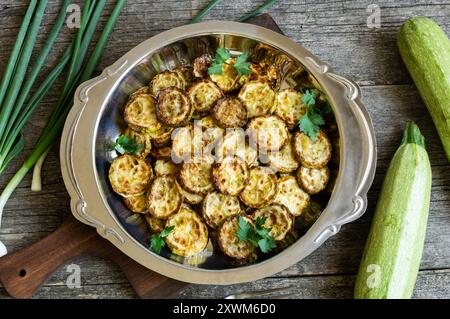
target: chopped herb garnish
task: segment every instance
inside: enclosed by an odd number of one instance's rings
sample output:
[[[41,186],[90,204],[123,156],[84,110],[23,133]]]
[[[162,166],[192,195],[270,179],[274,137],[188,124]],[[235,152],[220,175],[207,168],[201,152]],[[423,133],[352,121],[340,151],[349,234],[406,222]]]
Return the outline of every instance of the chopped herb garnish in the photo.
[[[166,245],[164,239],[166,237],[174,230],[175,226],[170,226],[172,227],[167,227],[159,234],[154,234],[151,236],[151,240],[150,249],[154,252],[158,254],[159,254],[162,248]]]
[[[257,217],[256,221],[254,226],[248,222],[241,216],[239,218],[238,225],[239,227],[236,235],[240,240],[248,242],[255,246],[260,248],[263,253],[267,253],[276,247],[276,243],[273,238],[269,234],[272,228],[266,228],[263,226],[267,218],[266,217],[262,218]]]
[[[128,153],[137,155],[139,152],[144,146],[143,144],[137,144],[135,140],[128,136],[122,134],[118,137],[116,141],[112,146],[118,153],[123,154]]]
[[[208,69],[208,75],[217,74],[222,74],[222,65],[225,64],[233,66],[237,72],[239,76],[244,75],[250,74],[252,72],[250,68],[250,63],[247,61],[249,56],[248,53],[244,53],[238,56],[234,64],[230,64],[226,61],[232,56],[229,50],[222,48],[218,48],[216,51],[216,55],[211,65]]]
[[[299,129],[304,133],[310,137],[311,139],[315,140],[319,131],[321,126],[325,124],[323,117],[317,109],[316,106],[316,99],[319,95],[319,92],[314,89],[312,90],[306,90],[301,99],[307,108],[306,113],[300,118],[299,123]]]

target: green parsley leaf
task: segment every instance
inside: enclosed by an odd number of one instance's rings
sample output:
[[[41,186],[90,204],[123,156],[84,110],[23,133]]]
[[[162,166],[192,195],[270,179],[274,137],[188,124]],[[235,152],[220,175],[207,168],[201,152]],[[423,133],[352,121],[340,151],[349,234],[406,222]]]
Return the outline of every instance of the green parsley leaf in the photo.
[[[317,90],[313,89],[311,90],[306,90],[306,91],[301,98],[303,102],[306,106],[311,106],[315,105],[316,101],[314,100],[318,97],[319,93]]]
[[[167,227],[159,234],[154,234],[151,236],[151,240],[150,247],[152,251],[158,254],[159,254],[162,248],[166,245],[164,239],[166,237],[173,231],[175,227],[171,226],[172,227]]]
[[[266,228],[263,226],[265,222],[266,218],[257,218],[255,222],[255,227],[248,222],[241,216],[239,218],[238,225],[239,227],[236,235],[240,240],[248,242],[255,246],[260,248],[263,253],[267,253],[276,247],[276,243],[273,239],[269,234],[271,229]]]
[[[231,56],[231,54],[229,50],[224,48],[217,48],[216,53],[215,61],[217,61],[217,63],[222,63],[229,59]]]
[[[212,64],[212,66],[208,68],[208,73],[209,75],[216,74],[222,74],[222,64]]]
[[[116,142],[112,144],[112,148],[114,148],[118,153],[123,154],[128,153],[137,155],[139,152],[144,146],[143,144],[137,144],[135,140],[128,136],[122,134],[117,138]]]
[[[250,66],[251,65],[247,60],[249,56],[248,53],[242,53],[237,59],[235,64],[233,65],[236,70],[237,71],[239,76],[243,75],[247,75],[252,73]]]
[[[322,116],[314,111],[309,110],[301,117],[299,122],[300,130],[310,137],[311,139],[315,140],[319,131],[320,131],[320,126],[324,124],[324,121]]]

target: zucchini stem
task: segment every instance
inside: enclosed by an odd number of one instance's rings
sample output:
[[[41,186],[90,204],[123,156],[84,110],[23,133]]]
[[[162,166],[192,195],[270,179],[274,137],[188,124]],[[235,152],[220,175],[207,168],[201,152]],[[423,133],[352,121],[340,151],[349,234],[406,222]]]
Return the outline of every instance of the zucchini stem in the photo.
[[[424,136],[421,133],[419,128],[415,123],[411,121],[412,122],[407,122],[404,132],[404,133],[402,141],[402,145],[405,144],[411,143],[416,144],[425,148]]]

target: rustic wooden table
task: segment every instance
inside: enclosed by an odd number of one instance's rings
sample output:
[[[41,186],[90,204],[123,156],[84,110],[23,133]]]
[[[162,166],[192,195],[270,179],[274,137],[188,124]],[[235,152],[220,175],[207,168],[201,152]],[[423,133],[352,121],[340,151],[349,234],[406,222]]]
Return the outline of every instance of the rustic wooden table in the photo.
[[[369,194],[369,208],[362,218],[342,228],[341,232],[327,242],[317,251],[300,263],[272,277],[246,284],[230,286],[190,286],[180,293],[180,298],[219,298],[236,291],[294,285],[298,291],[297,298],[352,298],[354,281],[382,180],[389,162],[399,144],[405,122],[412,119],[418,123],[425,137],[433,171],[432,199],[425,247],[414,296],[418,298],[450,298],[450,168],[430,117],[399,56],[396,46],[396,34],[403,21],[412,16],[426,16],[434,19],[450,35],[450,1],[441,0],[427,1],[398,0],[394,1],[374,1],[381,7],[381,28],[367,27],[368,7],[373,1],[333,0],[281,0],[269,12],[287,36],[300,43],[334,67],[336,72],[356,80],[362,88],[364,101],[374,121],[378,145],[378,166],[374,183]],[[70,214],[68,197],[60,174],[57,145],[45,163],[43,191],[37,194],[30,191],[31,176],[27,177],[12,197],[4,214],[0,238],[13,251],[26,247],[56,229],[65,214]],[[205,0],[180,1],[176,0],[130,0],[123,11],[103,56],[101,68],[110,64],[127,51],[144,40],[160,32],[189,22],[193,15],[209,1]],[[66,267],[60,268],[37,294],[35,298],[134,298],[135,294],[120,270],[108,261],[88,257],[73,261],[81,267],[81,288],[70,289],[65,285],[69,274]],[[26,8],[27,1],[0,0],[0,74],[4,68]],[[37,138],[58,95],[58,88],[45,99],[25,129],[26,149],[0,179],[0,190],[17,169]],[[222,2],[206,19],[234,20],[264,2],[263,0],[228,0]],[[60,1],[51,1],[42,26],[44,31],[36,42],[41,45],[56,16]],[[65,28],[47,65],[51,67],[68,43],[74,30]],[[0,298],[8,298],[5,290],[0,286]],[[108,12],[114,2],[109,0]]]

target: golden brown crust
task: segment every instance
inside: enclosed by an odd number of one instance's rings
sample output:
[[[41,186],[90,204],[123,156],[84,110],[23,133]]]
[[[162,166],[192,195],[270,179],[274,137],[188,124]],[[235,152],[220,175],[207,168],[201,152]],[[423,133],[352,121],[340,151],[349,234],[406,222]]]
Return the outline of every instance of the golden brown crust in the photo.
[[[299,184],[307,193],[312,194],[316,194],[326,189],[329,179],[330,174],[327,166],[317,169],[313,168],[309,168],[302,166],[297,170],[296,174],[297,180]]]
[[[131,128],[127,128],[124,133],[124,135],[129,137],[135,141],[135,143],[142,145],[142,148],[135,154],[137,155],[144,158],[148,156],[150,154],[152,147],[150,135],[148,134],[144,131],[136,131]]]
[[[132,129],[140,130],[155,131],[161,128],[162,124],[158,120],[156,114],[155,104],[155,100],[153,96],[148,94],[141,94],[134,96],[130,99],[125,107],[124,112],[124,119]]]
[[[248,217],[244,215],[234,215],[229,217],[223,222],[218,231],[218,242],[220,250],[226,255],[232,258],[240,260],[247,259],[251,257],[254,252],[255,247],[251,243],[241,240],[235,235],[239,228],[238,223],[240,217],[244,218],[248,223],[253,224],[253,221]]]
[[[176,175],[179,169],[178,165],[173,162],[169,159],[157,159],[154,164],[154,171],[156,175],[157,176]]]
[[[221,193],[236,196],[243,190],[247,183],[249,178],[248,168],[244,160],[236,156],[227,157],[222,161],[215,164],[212,171],[212,175],[213,181],[216,187]]]
[[[304,166],[310,168],[321,168],[327,165],[327,164],[331,158],[332,151],[332,147],[330,142],[328,138],[324,132],[320,131],[317,135],[316,139],[312,141],[312,139],[302,132],[296,132],[293,143],[294,149],[295,154],[302,164]]]
[[[285,206],[293,216],[300,216],[303,212],[309,205],[310,198],[308,194],[300,188],[294,176],[284,176],[279,178],[278,185],[278,190],[276,195],[273,201],[274,204],[279,204]]]
[[[206,79],[202,79],[192,84],[189,88],[187,92],[190,102],[196,114],[203,114],[209,112],[213,107],[216,103],[223,95],[221,91],[217,85],[213,82]]]
[[[204,54],[194,59],[193,64],[193,72],[194,76],[200,78],[204,78],[206,77],[208,73],[208,69],[212,61],[212,56],[208,54]]]
[[[246,124],[248,119],[247,115],[247,111],[241,100],[236,97],[227,96],[219,100],[216,104],[213,109],[213,117],[222,128],[235,128],[242,127]]]
[[[267,218],[263,226],[271,230],[268,234],[276,241],[282,241],[286,236],[290,232],[291,232],[294,226],[294,217],[284,206],[278,205],[272,205],[262,208],[258,209],[253,213],[252,217],[255,221],[258,217],[261,218]]]
[[[141,194],[141,195],[132,196],[128,197],[124,197],[124,202],[127,208],[131,210],[132,212],[137,213],[143,213],[147,212],[148,207],[147,206],[146,198],[145,194]]]
[[[163,219],[167,218],[172,214],[178,211],[182,203],[182,197],[178,189],[174,176],[163,176],[155,178],[148,192],[147,197],[148,209],[150,214],[155,217]]]
[[[212,74],[209,76],[212,81],[215,82],[218,87],[224,92],[228,92],[232,91],[236,89],[240,86],[238,74],[234,67],[232,66],[234,59],[230,59],[230,62],[226,62],[230,64],[223,64],[222,65],[222,74]]]
[[[111,164],[109,172],[109,177],[111,185],[114,191],[124,197],[134,196],[143,194],[146,190],[153,177],[153,171],[151,167],[144,159],[134,155],[129,154],[125,154],[116,158]]]
[[[239,199],[237,197],[220,193],[215,191],[207,194],[203,202],[202,211],[203,217],[207,223],[211,228],[216,229],[221,225],[224,220],[230,216],[242,213]]]
[[[186,87],[190,85],[195,79],[192,68],[188,66],[180,66],[172,70],[175,72],[184,80],[185,86]]]
[[[246,136],[243,131],[238,129],[230,132],[226,132],[224,136],[218,143],[216,150],[216,157],[218,161],[222,160],[227,156],[237,156],[245,160],[248,167],[253,167],[258,165],[258,153],[256,150],[256,144],[255,148],[246,141]]]
[[[156,108],[156,114],[159,121],[164,124],[170,126],[181,126],[186,125],[189,121],[192,114],[192,110],[191,105],[188,98],[181,89],[174,87],[169,87],[159,92],[157,99]]]
[[[275,93],[267,82],[254,81],[250,81],[243,86],[240,91],[238,97],[241,99],[247,110],[248,117],[250,118],[269,114],[273,113],[274,109],[276,105],[276,95]]]
[[[295,90],[291,88],[282,91],[278,93],[277,98],[277,106],[275,110],[275,114],[285,121],[286,125],[289,129],[294,129],[298,124],[301,117],[305,114],[307,109],[301,99],[301,94]]]
[[[177,72],[169,71],[165,71],[155,75],[149,85],[151,94],[156,97],[161,91],[167,88],[172,87],[176,87],[182,90],[184,89],[186,84],[183,78]]]
[[[288,131],[284,122],[279,117],[272,115],[267,115],[265,116],[260,116],[252,119],[248,125],[248,127],[250,134],[256,141],[258,145],[260,151],[267,152],[278,152],[288,142],[289,136]]]
[[[157,159],[169,159],[171,158],[172,148],[169,146],[165,147],[159,148],[152,148],[151,152],[151,156]]]
[[[270,168],[266,167],[259,166],[254,168],[250,169],[249,176],[249,180],[246,186],[241,192],[239,196],[243,203],[250,207],[255,208],[259,208],[270,204],[273,200],[277,192],[277,188],[278,180],[276,174]]]
[[[202,202],[204,198],[204,196],[205,195],[192,193],[184,189],[177,181],[177,185],[182,196],[184,201],[192,205],[196,205]]]
[[[179,179],[181,186],[190,192],[197,194],[205,194],[213,189],[213,184],[211,176],[212,166],[212,162],[210,159],[202,158],[197,158],[190,162],[183,163],[179,175]]]
[[[156,148],[161,148],[170,144],[172,132],[173,132],[174,128],[162,124],[161,128],[155,131],[151,132],[146,132],[149,136],[152,142],[152,145]]]
[[[144,216],[146,221],[149,226],[152,233],[156,233],[157,234],[161,233],[164,229],[165,227],[166,221],[165,219],[161,219],[154,217],[153,216],[149,214],[145,214]]]
[[[268,155],[269,165],[276,171],[284,174],[294,172],[298,168],[299,164],[296,159],[295,155],[293,151],[292,142],[291,143],[292,138],[290,135],[288,142],[281,148],[279,152],[270,152]]]

